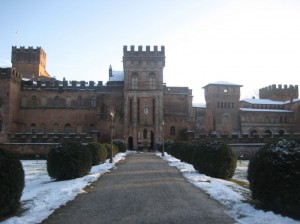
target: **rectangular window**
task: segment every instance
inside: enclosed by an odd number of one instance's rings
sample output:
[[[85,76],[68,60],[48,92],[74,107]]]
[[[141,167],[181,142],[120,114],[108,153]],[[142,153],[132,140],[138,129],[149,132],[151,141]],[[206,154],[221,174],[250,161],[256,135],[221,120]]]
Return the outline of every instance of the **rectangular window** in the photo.
[[[137,122],[140,123],[140,99],[138,99],[137,102]]]
[[[138,88],[138,77],[137,76],[133,76],[132,79],[132,84],[131,82],[132,88],[133,90],[137,90]]]
[[[149,89],[151,90],[155,90],[155,77],[150,77],[149,80]]]
[[[152,104],[153,111],[152,112],[152,117],[153,121],[152,121],[154,125],[155,123],[155,99],[153,99]]]
[[[129,102],[129,122],[132,123],[132,99],[130,99]]]

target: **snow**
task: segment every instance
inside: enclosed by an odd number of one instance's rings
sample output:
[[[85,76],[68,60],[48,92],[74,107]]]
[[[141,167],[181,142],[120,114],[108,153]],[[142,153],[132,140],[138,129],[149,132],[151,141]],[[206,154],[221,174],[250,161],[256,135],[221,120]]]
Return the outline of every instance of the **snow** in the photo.
[[[32,161],[22,161],[23,166],[25,173],[25,186],[21,200],[21,210],[20,214],[5,220],[0,224],[9,224],[40,223],[44,220],[58,208],[62,205],[64,205],[69,201],[74,199],[78,194],[85,193],[84,188],[88,186],[106,172],[116,168],[115,164],[119,161],[124,159],[128,153],[120,153],[115,156],[112,165],[107,161],[103,164],[92,167],[90,174],[81,178],[65,181],[54,181],[48,176],[46,168],[46,161],[42,160]],[[228,214],[236,220],[236,223],[250,224],[300,224],[300,222],[287,217],[277,215],[272,212],[267,212],[255,209],[253,206],[245,202],[250,199],[251,195],[249,190],[229,181],[213,178],[199,173],[195,171],[192,165],[181,162],[177,159],[165,153],[164,160],[168,161],[170,166],[177,167],[182,173],[185,178],[196,186],[200,188],[214,199],[218,201],[225,206],[229,210]],[[247,161],[239,162],[233,179],[244,182],[247,185],[246,174],[248,165]],[[158,152],[157,156],[162,156]]]
[[[300,221],[295,220],[288,217],[284,217],[280,215],[274,213],[270,211],[264,211],[256,209],[250,204],[245,202],[251,198],[251,194],[250,190],[232,182],[215,178],[213,178],[197,172],[192,165],[183,162],[165,153],[163,159],[169,162],[170,166],[177,167],[186,179],[197,187],[201,189],[208,194],[212,198],[224,205],[229,211],[228,215],[235,219],[236,223],[247,224],[300,224]],[[248,163],[243,161],[237,163],[237,168],[233,179],[244,182],[249,184],[246,178]],[[161,152],[156,154],[161,157]]]
[[[294,111],[289,110],[273,109],[261,109],[245,108],[241,108],[238,110],[242,111],[251,112],[278,112],[287,113],[291,113]]]
[[[46,164],[46,160],[27,160],[21,161],[25,172],[25,185],[21,199],[21,210],[24,212],[17,216],[4,220],[1,224],[25,224],[40,223],[44,220],[58,208],[62,205],[64,205],[69,201],[74,199],[78,194],[85,193],[84,188],[88,186],[106,172],[110,172],[110,169],[116,168],[115,164],[121,160],[125,160],[126,153],[119,153],[114,158],[112,164],[108,160],[104,163],[96,166],[93,166],[89,174],[83,177],[71,180],[63,181],[55,181],[48,176]]]
[[[261,104],[268,105],[266,104],[271,105],[281,105],[285,104],[284,102],[280,101],[275,101],[268,99],[247,99],[249,98],[241,100],[242,103],[242,101],[252,104]]]

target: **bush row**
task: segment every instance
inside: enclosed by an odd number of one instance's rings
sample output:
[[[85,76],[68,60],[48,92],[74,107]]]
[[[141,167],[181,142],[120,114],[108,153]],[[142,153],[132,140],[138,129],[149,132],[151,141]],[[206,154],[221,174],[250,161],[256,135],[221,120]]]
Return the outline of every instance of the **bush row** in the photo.
[[[184,142],[166,143],[165,148],[166,152],[186,163],[192,164],[197,171],[201,173],[205,174],[209,176],[223,179],[227,179],[232,177],[234,173],[236,166],[236,158],[230,147],[225,143],[219,140],[208,140],[201,142]]]
[[[113,148],[113,157],[118,153],[118,148],[116,145],[95,143],[90,143],[86,146],[81,144],[77,142],[63,142],[50,150],[47,160],[47,167],[48,175],[53,178],[57,180],[65,180],[77,178],[86,175],[90,172],[92,166],[97,165],[106,161],[110,156],[111,148]]]

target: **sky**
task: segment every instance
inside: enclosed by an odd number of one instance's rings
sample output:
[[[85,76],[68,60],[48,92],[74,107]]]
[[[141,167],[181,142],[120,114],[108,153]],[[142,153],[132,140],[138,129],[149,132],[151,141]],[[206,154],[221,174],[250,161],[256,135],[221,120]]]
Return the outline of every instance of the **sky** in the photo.
[[[102,81],[107,83],[109,66],[118,71],[123,71],[122,57],[124,45],[129,46],[134,45],[137,50],[138,45],[147,46],[165,46],[166,62],[164,70],[164,82],[169,86],[182,86],[192,88],[195,103],[205,103],[203,86],[213,82],[224,81],[241,85],[241,99],[254,97],[258,98],[258,89],[274,84],[299,85],[300,61],[300,1],[294,0],[146,0],[113,0],[109,1],[99,0],[62,0],[58,1],[46,0],[4,0],[1,5],[0,25],[1,29],[0,44],[0,67],[11,67],[11,46],[42,47],[47,55],[47,61],[46,70],[54,77],[61,80],[65,77],[68,80]]]
[[[25,186],[21,200],[21,212],[19,216],[15,216],[5,220],[0,224],[9,224],[40,223],[44,220],[58,208],[62,205],[75,198],[78,194],[85,193],[84,188],[97,180],[100,176],[114,168],[118,167],[118,162],[125,159],[128,153],[135,153],[127,151],[126,153],[120,153],[115,156],[113,163],[109,163],[108,159],[104,164],[93,166],[90,173],[83,177],[65,181],[54,181],[47,175],[46,160],[34,161],[33,160],[21,161],[25,172]],[[187,180],[205,192],[212,198],[223,204],[228,211],[228,215],[235,219],[236,223],[251,224],[299,224],[300,222],[290,218],[275,214],[272,212],[266,212],[255,209],[252,205],[245,203],[250,196],[249,190],[229,181],[213,178],[200,173],[196,172],[192,165],[182,162],[166,153],[162,159],[167,161],[169,165],[177,168]],[[247,182],[246,178],[248,163],[247,161],[237,163],[236,172],[232,178],[243,182]],[[156,155],[161,157],[161,152]]]

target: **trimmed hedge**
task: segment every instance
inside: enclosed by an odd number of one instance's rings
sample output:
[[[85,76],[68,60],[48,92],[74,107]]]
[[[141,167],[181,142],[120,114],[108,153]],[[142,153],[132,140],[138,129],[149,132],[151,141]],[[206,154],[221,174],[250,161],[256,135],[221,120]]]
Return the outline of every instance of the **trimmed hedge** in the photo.
[[[103,144],[105,148],[106,146],[107,152],[107,159],[111,158],[110,157],[111,149],[112,146],[113,148],[113,152],[112,157],[114,157],[117,153],[118,155],[118,150],[117,146],[113,144],[114,145],[112,145],[108,143],[105,143]]]
[[[126,144],[123,140],[119,139],[115,139],[117,140],[113,140],[113,144],[117,146],[118,148],[118,152],[126,152]]]
[[[252,198],[259,201],[262,207],[280,214],[290,216],[294,218],[300,219],[300,139],[289,139],[281,138],[281,139],[268,143],[257,152],[249,162],[248,173],[248,178],[250,185],[250,189],[252,193]]]
[[[237,160],[234,154],[229,145],[221,141],[212,139],[214,140],[207,140],[203,142],[195,144],[194,154],[193,159],[193,165],[195,169],[199,172],[215,178],[227,179],[232,177],[236,168],[236,164]]]
[[[90,151],[92,156],[92,166],[97,165],[106,161],[107,157],[107,151],[106,147],[102,144],[98,143],[89,143],[87,146],[87,147]]]
[[[166,148],[166,152],[175,157],[183,162],[189,163],[192,164],[193,160],[194,144],[186,142],[180,141],[178,142],[176,142],[168,144],[165,148]]]
[[[4,216],[14,212],[17,210],[20,204],[20,198],[21,198],[24,186],[24,171],[21,162],[12,154],[7,152],[0,148],[0,217],[4,217]]]
[[[47,164],[47,169],[49,176],[58,180],[63,180],[74,179],[86,175],[90,172],[92,165],[92,159],[91,152],[84,146],[79,143],[75,142],[64,142],[51,149],[48,155]]]

